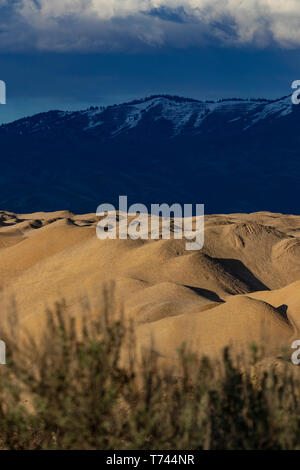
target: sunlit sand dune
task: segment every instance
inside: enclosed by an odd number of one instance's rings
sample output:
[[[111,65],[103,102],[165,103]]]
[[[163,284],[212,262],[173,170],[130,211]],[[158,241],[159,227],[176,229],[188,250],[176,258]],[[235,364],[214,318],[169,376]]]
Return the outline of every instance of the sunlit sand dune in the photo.
[[[3,211],[0,215],[0,295],[1,309],[9,315],[13,308],[17,310],[21,326],[37,335],[45,322],[45,310],[64,298],[73,316],[80,316],[87,302],[91,316],[101,311],[103,288],[113,282],[115,304],[119,309],[123,308],[125,318],[132,320],[136,326],[138,343],[142,349],[154,349],[161,358],[174,358],[183,341],[198,354],[217,355],[225,346],[230,345],[241,351],[253,343],[268,347],[271,354],[278,357],[282,347],[290,348],[291,341],[300,335],[300,217],[268,213],[217,215],[205,216],[205,247],[199,251],[186,251],[184,240],[99,240],[96,235],[96,226],[99,219],[93,214],[75,216],[67,211],[18,215]]]

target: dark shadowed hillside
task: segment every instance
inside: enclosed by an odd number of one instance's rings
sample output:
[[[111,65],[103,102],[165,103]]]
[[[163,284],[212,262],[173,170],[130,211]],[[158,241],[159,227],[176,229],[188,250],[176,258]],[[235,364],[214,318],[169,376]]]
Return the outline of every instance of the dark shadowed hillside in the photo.
[[[94,212],[101,202],[117,203],[119,194],[128,194],[130,203],[139,202],[149,204],[157,202],[206,203],[206,212],[249,212],[259,210],[272,210],[278,212],[299,213],[300,151],[300,137],[299,132],[300,110],[292,104],[289,96],[276,101],[260,100],[222,100],[218,102],[205,102],[168,96],[155,96],[125,104],[76,112],[53,111],[17,121],[0,127],[1,163],[0,182],[1,186],[0,205],[3,209],[19,212],[66,209],[78,212]]]

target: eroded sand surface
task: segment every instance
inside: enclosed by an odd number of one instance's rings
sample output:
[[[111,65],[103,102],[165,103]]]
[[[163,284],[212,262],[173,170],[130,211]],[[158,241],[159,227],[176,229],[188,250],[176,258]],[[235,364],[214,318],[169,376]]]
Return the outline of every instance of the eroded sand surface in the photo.
[[[171,358],[177,356],[177,350],[184,341],[199,353],[214,354],[230,343],[240,348],[250,343],[271,344],[275,354],[283,346],[290,347],[292,340],[300,337],[300,216],[266,213],[219,215],[205,216],[205,245],[201,251],[185,251],[185,240],[99,240],[96,236],[96,226],[99,219],[93,214],[76,216],[66,211],[20,215],[0,211],[0,299],[3,312],[10,312],[14,298],[21,324],[33,332],[38,332],[45,320],[45,309],[64,297],[74,315],[79,315],[84,302],[89,299],[91,313],[99,311],[103,287],[109,281],[114,281],[116,305],[124,305],[125,316],[136,321],[139,341],[146,348],[153,347],[161,357]]]

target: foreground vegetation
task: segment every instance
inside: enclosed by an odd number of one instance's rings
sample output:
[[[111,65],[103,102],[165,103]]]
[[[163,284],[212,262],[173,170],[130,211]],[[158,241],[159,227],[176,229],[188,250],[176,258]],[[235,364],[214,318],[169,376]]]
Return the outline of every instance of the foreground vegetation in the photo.
[[[231,359],[229,350],[224,351],[222,364],[218,366],[205,358],[198,360],[183,349],[179,351],[180,371],[176,373],[158,367],[157,360],[154,354],[144,357],[142,367],[137,371],[133,345],[126,365],[122,359],[122,347],[129,340],[133,343],[132,333],[126,332],[122,320],[111,320],[107,311],[103,312],[100,319],[93,323],[83,322],[79,329],[73,320],[67,321],[64,305],[59,305],[54,316],[49,314],[47,327],[42,341],[38,346],[32,338],[25,343],[10,333],[6,335],[7,349],[7,366],[0,366],[0,446],[4,449],[296,449],[300,447],[300,400],[297,380],[282,369],[280,373],[274,369],[253,376],[256,359],[254,350],[252,368],[244,368]]]

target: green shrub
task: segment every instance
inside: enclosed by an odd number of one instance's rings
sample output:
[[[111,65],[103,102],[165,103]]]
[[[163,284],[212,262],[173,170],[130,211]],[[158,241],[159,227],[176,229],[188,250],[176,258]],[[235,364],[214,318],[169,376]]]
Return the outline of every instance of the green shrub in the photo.
[[[228,449],[298,449],[300,441],[300,406],[297,379],[284,371],[266,370],[254,378],[250,368],[243,367],[231,358],[230,351],[225,348],[221,365],[213,363],[206,358],[199,359],[188,353],[184,347],[179,351],[180,373],[160,368],[154,353],[144,356],[142,363],[136,368],[133,333],[125,329],[123,319],[111,319],[107,307],[97,321],[83,320],[80,328],[67,314],[66,307],[62,304],[57,306],[55,314],[49,314],[47,325],[41,341],[13,339],[13,334],[7,334],[7,366],[0,366],[0,445],[6,449]],[[123,353],[129,339],[133,346],[129,351],[130,361],[124,361]]]

